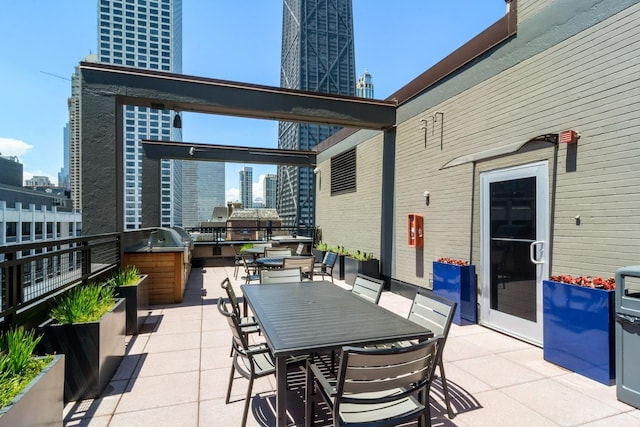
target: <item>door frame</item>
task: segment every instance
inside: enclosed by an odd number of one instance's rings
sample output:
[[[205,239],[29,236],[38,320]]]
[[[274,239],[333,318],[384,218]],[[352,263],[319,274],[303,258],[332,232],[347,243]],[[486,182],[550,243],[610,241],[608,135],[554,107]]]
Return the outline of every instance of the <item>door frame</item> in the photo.
[[[484,326],[495,329],[538,346],[542,346],[543,332],[543,310],[542,281],[548,278],[549,271],[550,237],[550,217],[549,162],[545,160],[516,166],[480,172],[479,176],[480,184],[480,259],[481,272],[480,303],[480,323]],[[490,226],[489,222],[490,196],[488,189],[490,183],[536,176],[536,241],[544,242],[535,246],[534,256],[540,263],[536,265],[536,323],[491,309],[490,298],[490,276],[491,272],[490,265],[491,260],[490,245]]]

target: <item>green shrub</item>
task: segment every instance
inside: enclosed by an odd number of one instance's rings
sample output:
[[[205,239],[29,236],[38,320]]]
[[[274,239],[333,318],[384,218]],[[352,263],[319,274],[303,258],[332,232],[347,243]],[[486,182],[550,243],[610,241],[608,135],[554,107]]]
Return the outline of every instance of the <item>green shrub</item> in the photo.
[[[14,328],[0,335],[0,408],[5,406],[31,381],[40,373],[48,363],[52,360],[53,356],[49,356],[45,358],[33,358],[33,351],[40,340],[42,336],[36,336],[33,330],[27,332],[22,328]]]
[[[325,243],[318,243],[315,247],[315,249],[322,251],[327,251],[328,249],[328,245]]]
[[[140,275],[139,271],[136,266],[129,265],[113,274],[111,278],[109,279],[108,284],[114,286],[131,286],[136,284],[139,280]]]
[[[245,243],[247,244],[243,244],[240,249],[241,252],[254,247],[253,243]]]
[[[58,301],[56,306],[51,309],[50,316],[61,324],[66,324],[96,321],[104,314],[112,308],[115,302],[113,286],[106,286],[96,283],[91,283],[85,286],[78,286],[70,291]]]

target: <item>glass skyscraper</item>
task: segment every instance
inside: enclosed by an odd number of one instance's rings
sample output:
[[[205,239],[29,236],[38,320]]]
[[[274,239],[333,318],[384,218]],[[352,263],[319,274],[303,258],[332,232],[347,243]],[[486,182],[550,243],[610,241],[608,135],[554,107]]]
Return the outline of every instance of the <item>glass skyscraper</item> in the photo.
[[[372,99],[374,98],[374,88],[372,76],[369,72],[365,69],[364,73],[358,78],[356,85],[356,96],[363,98],[367,98]]]
[[[277,175],[273,174],[267,174],[264,176],[263,187],[263,207],[268,208],[276,208],[277,177]]]
[[[355,96],[355,84],[356,80],[354,50],[352,0],[284,0],[281,64],[281,87],[326,93]],[[277,210],[285,226],[313,226],[315,209],[314,193],[315,189],[315,176],[312,168],[307,168],[288,166],[278,166]],[[303,123],[280,122],[278,147],[284,149],[309,150],[337,131],[340,127]]]
[[[182,0],[98,0],[98,61],[102,63],[177,73],[182,73]],[[124,117],[124,181],[125,185],[124,194],[124,223],[125,229],[141,228],[142,147],[140,141],[144,139],[181,141],[182,137],[180,129],[171,127],[175,113],[169,110],[157,110],[144,107],[125,106]],[[161,169],[161,207],[161,226],[182,225],[182,165],[180,161],[172,160],[162,160]]]
[[[251,167],[244,166],[239,172],[240,198],[241,203],[243,209],[248,209],[253,207],[253,193],[252,189],[253,181],[253,171]]]

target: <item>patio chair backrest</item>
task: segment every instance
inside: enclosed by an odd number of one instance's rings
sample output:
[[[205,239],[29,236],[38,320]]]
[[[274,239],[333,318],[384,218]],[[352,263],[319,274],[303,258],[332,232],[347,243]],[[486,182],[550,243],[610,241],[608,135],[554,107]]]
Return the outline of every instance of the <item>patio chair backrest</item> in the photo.
[[[333,268],[338,257],[338,254],[334,252],[328,251],[326,253],[322,262],[323,267],[332,269]]]
[[[374,303],[374,304],[378,304],[384,284],[383,280],[372,278],[361,274],[357,274],[352,290],[353,293],[365,299]]]
[[[283,268],[285,269],[299,267],[301,268],[302,273],[306,275],[311,273],[314,268],[315,261],[313,257],[291,258],[285,257],[283,260]]]
[[[238,318],[233,312],[228,310],[224,301],[224,298],[220,297],[218,300],[217,305],[218,311],[226,318],[231,330],[233,337],[233,347],[238,351],[246,350],[248,347],[248,343],[244,334],[242,333],[238,319]]]
[[[415,395],[424,391],[428,393],[436,366],[438,352],[442,337],[438,336],[431,339],[405,347],[380,349],[374,348],[344,347],[341,358],[337,378],[337,393],[333,410],[335,414],[340,414],[340,404],[354,404],[365,412],[367,404],[373,408],[383,403],[388,407],[393,407],[395,403],[400,403],[408,396]],[[421,415],[419,406],[415,411],[415,416]],[[382,425],[394,425],[390,419]]]
[[[270,248],[272,247],[272,243],[253,243],[253,247],[255,248],[260,247],[266,248]]]
[[[241,317],[239,305],[235,292],[228,277],[222,281],[221,286],[226,292],[234,314],[239,318]]]
[[[260,283],[266,284],[279,283],[298,283],[302,281],[301,270],[300,266],[295,268],[283,269],[265,269],[261,270],[260,275]]]
[[[457,303],[438,296],[427,290],[419,290],[415,296],[409,312],[408,319],[430,330],[436,335],[442,335],[446,340],[453,318]]]
[[[286,248],[265,248],[265,257],[283,257],[290,256],[292,255],[291,250],[292,249]]]

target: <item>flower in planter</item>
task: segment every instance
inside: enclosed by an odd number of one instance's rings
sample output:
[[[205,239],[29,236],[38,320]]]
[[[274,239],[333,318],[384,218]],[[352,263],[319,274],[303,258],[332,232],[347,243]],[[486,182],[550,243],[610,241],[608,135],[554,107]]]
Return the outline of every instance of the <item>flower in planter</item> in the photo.
[[[319,243],[315,245],[315,249],[322,251],[327,251],[328,247],[329,246],[325,243]]]
[[[469,265],[469,263],[463,260],[452,258],[445,257],[437,258],[437,262],[441,263],[450,264],[461,266],[465,266]]]
[[[557,275],[555,276],[551,276],[550,279],[552,281],[580,286],[584,287],[599,288],[607,290],[615,289],[615,278],[611,277],[607,279],[603,279],[602,277],[598,276],[594,277],[582,276]]]

